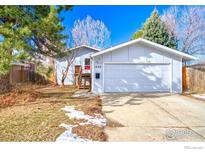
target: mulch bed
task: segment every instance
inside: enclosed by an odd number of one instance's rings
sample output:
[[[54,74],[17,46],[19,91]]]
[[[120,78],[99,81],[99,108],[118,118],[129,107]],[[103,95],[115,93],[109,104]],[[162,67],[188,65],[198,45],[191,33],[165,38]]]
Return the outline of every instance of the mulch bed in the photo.
[[[91,125],[83,125],[85,126],[80,126],[73,128],[73,133],[78,134],[78,136],[94,141],[106,141],[107,139],[107,137],[105,133],[104,134],[104,129],[103,127],[99,127]]]

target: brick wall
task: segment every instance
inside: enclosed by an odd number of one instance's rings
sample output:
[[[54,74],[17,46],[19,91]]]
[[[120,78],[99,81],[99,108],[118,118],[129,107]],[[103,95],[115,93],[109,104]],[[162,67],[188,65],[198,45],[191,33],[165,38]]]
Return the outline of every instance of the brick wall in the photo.
[[[10,86],[9,81],[9,75],[0,75],[0,93],[4,92],[9,90]]]

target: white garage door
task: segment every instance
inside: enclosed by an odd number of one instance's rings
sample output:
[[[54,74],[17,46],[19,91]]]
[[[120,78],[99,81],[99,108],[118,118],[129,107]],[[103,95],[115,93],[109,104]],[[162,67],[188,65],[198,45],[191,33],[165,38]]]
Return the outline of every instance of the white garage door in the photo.
[[[104,91],[107,92],[169,92],[170,90],[170,68],[168,64],[105,64],[104,67]]]

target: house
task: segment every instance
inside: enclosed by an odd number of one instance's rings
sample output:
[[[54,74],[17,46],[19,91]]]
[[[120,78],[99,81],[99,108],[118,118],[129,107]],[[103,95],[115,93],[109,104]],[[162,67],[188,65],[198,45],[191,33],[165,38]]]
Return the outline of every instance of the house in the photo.
[[[92,55],[92,93],[115,92],[167,92],[182,93],[182,62],[184,61],[197,59],[195,57],[164,46],[141,38],[140,38],[107,49],[96,53]]]
[[[91,74],[91,59],[90,59],[92,54],[99,52],[100,50],[95,48],[84,45],[81,46],[80,46],[70,49],[70,51],[74,53],[74,60],[70,67],[68,72],[68,76],[65,80],[64,84],[67,85],[71,85],[75,84],[75,80],[76,74],[77,76],[80,70],[81,72],[81,74]],[[66,69],[67,63],[67,57],[63,58],[56,60],[56,67],[57,73],[56,71],[57,81],[58,85],[59,85],[63,84],[61,83],[62,75],[62,71]]]
[[[67,78],[65,84],[73,84],[75,81],[75,76],[76,68],[80,66],[83,68],[84,73],[89,73],[91,80],[91,91],[97,94],[107,92],[167,92],[182,93],[182,62],[184,61],[197,59],[195,57],[147,40],[140,38],[139,39],[133,40],[101,51],[87,46],[83,46],[72,49],[78,53],[76,57],[75,61],[69,71],[69,78]],[[58,83],[60,84],[60,79],[62,70],[65,66],[65,60],[60,61],[60,59],[57,64]],[[91,66],[89,65],[91,60]]]

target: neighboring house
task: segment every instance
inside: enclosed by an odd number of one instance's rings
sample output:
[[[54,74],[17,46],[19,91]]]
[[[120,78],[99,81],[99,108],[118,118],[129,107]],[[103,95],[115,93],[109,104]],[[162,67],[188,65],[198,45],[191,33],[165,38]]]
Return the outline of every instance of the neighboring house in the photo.
[[[66,79],[64,83],[66,85],[73,85],[75,80],[75,70],[79,68],[80,66],[82,69],[82,73],[91,73],[91,60],[90,62],[91,55],[95,53],[100,51],[100,50],[95,48],[84,45],[83,45],[71,49],[72,52],[74,52],[74,56],[75,58],[71,66],[70,66],[68,74]],[[58,86],[59,85],[61,85],[62,74],[62,70],[65,70],[67,65],[66,57],[61,59],[56,60],[57,79]]]
[[[35,61],[36,65],[36,71],[40,76],[44,77],[45,80],[49,81],[50,84],[56,84],[56,77],[55,62],[55,58],[47,56],[41,54],[37,54],[35,58],[32,60]]]
[[[77,65],[81,65],[85,73],[91,73],[92,82],[91,89],[92,93],[117,92],[171,92],[182,93],[182,62],[184,61],[196,59],[195,57],[147,40],[139,38],[104,50],[100,51],[87,46],[83,46],[72,49],[78,53],[76,57],[75,61],[69,71],[68,79],[67,77],[65,84],[73,84],[74,80],[75,68]],[[62,68],[65,68],[66,65],[65,61],[58,60],[56,65],[57,71],[58,83],[61,84],[61,78]],[[90,68],[90,64],[90,56],[92,63]],[[88,65],[89,67],[84,66]]]
[[[182,93],[182,61],[197,59],[192,56],[150,41],[144,39],[138,38],[140,39],[133,40],[99,52],[92,55],[92,93],[115,92],[171,92]]]
[[[41,63],[43,64],[41,65],[43,65],[47,68],[48,67],[52,67],[55,63],[55,59],[51,57],[42,55],[40,54],[38,54],[38,58],[35,59],[35,61],[37,61]]]

